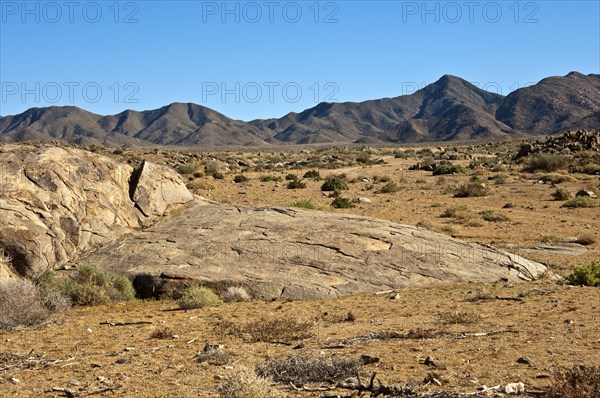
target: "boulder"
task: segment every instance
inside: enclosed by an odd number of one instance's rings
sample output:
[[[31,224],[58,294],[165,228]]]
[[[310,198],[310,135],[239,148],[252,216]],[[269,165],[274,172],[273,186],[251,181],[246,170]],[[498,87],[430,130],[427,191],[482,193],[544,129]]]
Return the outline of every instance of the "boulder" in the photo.
[[[131,179],[133,168],[103,156],[79,149],[29,145],[3,145],[0,161],[0,250],[4,250],[12,259],[10,267],[18,274],[24,276],[33,276],[48,269],[61,267],[81,254],[111,242],[124,233],[136,230],[164,215],[168,208],[192,199],[191,195],[172,170],[145,162],[137,182]]]

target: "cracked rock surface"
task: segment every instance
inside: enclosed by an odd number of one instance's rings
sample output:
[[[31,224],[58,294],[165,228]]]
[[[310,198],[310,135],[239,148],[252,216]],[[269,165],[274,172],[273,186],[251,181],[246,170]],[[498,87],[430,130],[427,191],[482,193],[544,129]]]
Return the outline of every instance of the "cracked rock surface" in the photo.
[[[0,271],[0,279],[12,274],[32,276],[51,268],[58,268],[73,263],[84,263],[131,276],[142,275],[152,280],[197,280],[206,282],[244,285],[255,297],[301,299],[330,297],[402,287],[466,281],[533,280],[546,271],[545,266],[522,257],[488,247],[469,243],[427,230],[380,220],[338,213],[280,208],[253,208],[219,204],[191,194],[173,170],[146,162],[137,170],[104,156],[74,148],[11,144],[0,147],[0,245],[12,258],[11,269]]]

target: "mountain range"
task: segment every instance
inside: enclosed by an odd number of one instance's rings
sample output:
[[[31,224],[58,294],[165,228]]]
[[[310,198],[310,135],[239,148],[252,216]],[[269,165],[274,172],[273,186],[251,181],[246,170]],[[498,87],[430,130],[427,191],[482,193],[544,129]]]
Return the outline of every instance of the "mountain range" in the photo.
[[[351,143],[367,144],[450,141],[455,140],[522,138],[533,135],[550,135],[577,128],[600,129],[600,74],[585,75],[577,72],[572,72],[565,76],[548,77],[534,85],[519,89],[505,96],[485,91],[458,77],[447,75],[410,95],[359,102],[323,103],[299,113],[290,113],[279,119],[256,120],[248,122],[235,120],[206,107],[190,103],[174,103],[155,110],[143,111],[127,110],[116,115],[101,116],[73,106],[32,108],[18,115],[0,117],[0,142],[16,142],[34,140],[63,140],[71,143],[122,146],[170,145],[177,146],[250,146],[276,144]]]

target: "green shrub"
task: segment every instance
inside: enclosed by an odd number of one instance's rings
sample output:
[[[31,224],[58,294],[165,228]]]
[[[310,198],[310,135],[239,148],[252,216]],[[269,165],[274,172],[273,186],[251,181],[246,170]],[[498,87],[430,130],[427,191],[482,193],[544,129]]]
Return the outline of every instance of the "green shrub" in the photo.
[[[396,183],[392,181],[390,181],[379,190],[380,193],[393,193],[397,192],[401,189],[399,185]]]
[[[301,199],[292,204],[293,207],[301,208],[305,209],[314,210],[319,210],[318,206],[308,199]]]
[[[243,175],[236,175],[234,178],[234,182],[237,183],[244,183],[249,181],[249,178]]]
[[[337,197],[333,200],[331,205],[335,208],[353,208],[354,206],[351,201],[347,198],[339,197]]]
[[[468,207],[464,205],[456,205],[448,208],[440,215],[440,217],[445,218],[451,218],[456,217],[459,212],[465,212],[469,211]]]
[[[213,178],[216,179],[224,179],[224,177],[225,177],[223,173],[219,172],[213,172],[212,175]]]
[[[120,275],[109,275],[103,271],[91,266],[85,265],[80,267],[75,278],[60,285],[60,289],[64,295],[70,298],[74,305],[89,306],[105,304],[112,302],[133,300],[135,297],[135,291],[131,282],[127,277]],[[44,278],[46,284],[49,278]]]
[[[367,164],[370,162],[371,158],[370,154],[367,152],[361,152],[356,158],[356,162],[362,164]]]
[[[345,180],[338,176],[334,176],[327,179],[326,180],[323,184],[321,188],[322,191],[349,190],[346,180]]]
[[[196,162],[188,162],[179,166],[178,165],[177,170],[180,174],[185,175],[191,174],[195,172],[199,169],[200,165]]]
[[[483,197],[488,195],[489,191],[483,184],[474,182],[469,182],[471,183],[466,183],[460,186],[454,195],[454,197],[458,198],[475,197]]]
[[[296,181],[300,178],[297,175],[293,174],[290,173],[285,176],[285,180],[290,181]]]
[[[496,211],[490,210],[485,210],[478,213],[482,216],[483,220],[490,222],[495,222],[508,221],[510,220],[508,216],[501,214],[494,212]]]
[[[574,273],[566,277],[571,284],[578,285],[587,286],[600,287],[600,260],[595,260],[591,262],[580,265],[574,268]]]
[[[526,171],[533,172],[538,171],[551,172],[567,168],[570,163],[570,159],[562,155],[552,154],[539,154],[531,158],[527,164]]]
[[[570,208],[592,208],[600,206],[600,200],[588,197],[577,197],[572,199],[571,199],[564,203],[561,207]]]
[[[303,178],[309,179],[320,180],[321,178],[320,173],[316,170],[309,170],[311,171],[307,171],[304,175]]]
[[[264,175],[260,177],[260,181],[263,182],[268,182],[272,181],[276,182],[280,182],[283,180],[281,176],[268,175]]]
[[[552,197],[557,201],[563,201],[571,199],[572,197],[571,193],[567,190],[562,188],[558,188],[555,192],[552,193]]]
[[[202,286],[191,286],[183,291],[181,298],[178,301],[178,305],[183,309],[194,309],[220,305],[223,303],[219,296],[210,289]]]
[[[438,166],[433,170],[433,175],[435,176],[439,175],[454,174],[463,173],[464,171],[463,167],[459,166],[460,165],[447,164],[443,164]]]
[[[289,182],[287,186],[287,189],[305,189],[306,187],[306,183],[300,180],[293,180]]]

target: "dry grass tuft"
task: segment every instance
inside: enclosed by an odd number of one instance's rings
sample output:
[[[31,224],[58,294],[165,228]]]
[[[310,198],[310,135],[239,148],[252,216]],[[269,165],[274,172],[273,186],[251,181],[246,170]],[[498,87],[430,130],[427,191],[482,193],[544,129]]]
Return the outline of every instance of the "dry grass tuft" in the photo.
[[[553,382],[547,394],[547,398],[595,398],[600,397],[600,366],[593,366],[579,365],[569,369],[564,369],[560,370],[555,373]]]
[[[298,386],[307,383],[316,382],[321,383],[325,382],[334,383],[356,375],[361,366],[359,360],[312,358],[301,355],[292,355],[284,358],[275,358],[257,366],[256,371],[259,376],[272,378],[275,382],[285,384],[293,383]]]
[[[233,375],[228,377],[224,384],[219,387],[219,394],[220,398],[276,398],[281,396],[271,387],[271,384],[269,380],[258,376],[250,370],[245,368],[243,368]]]

